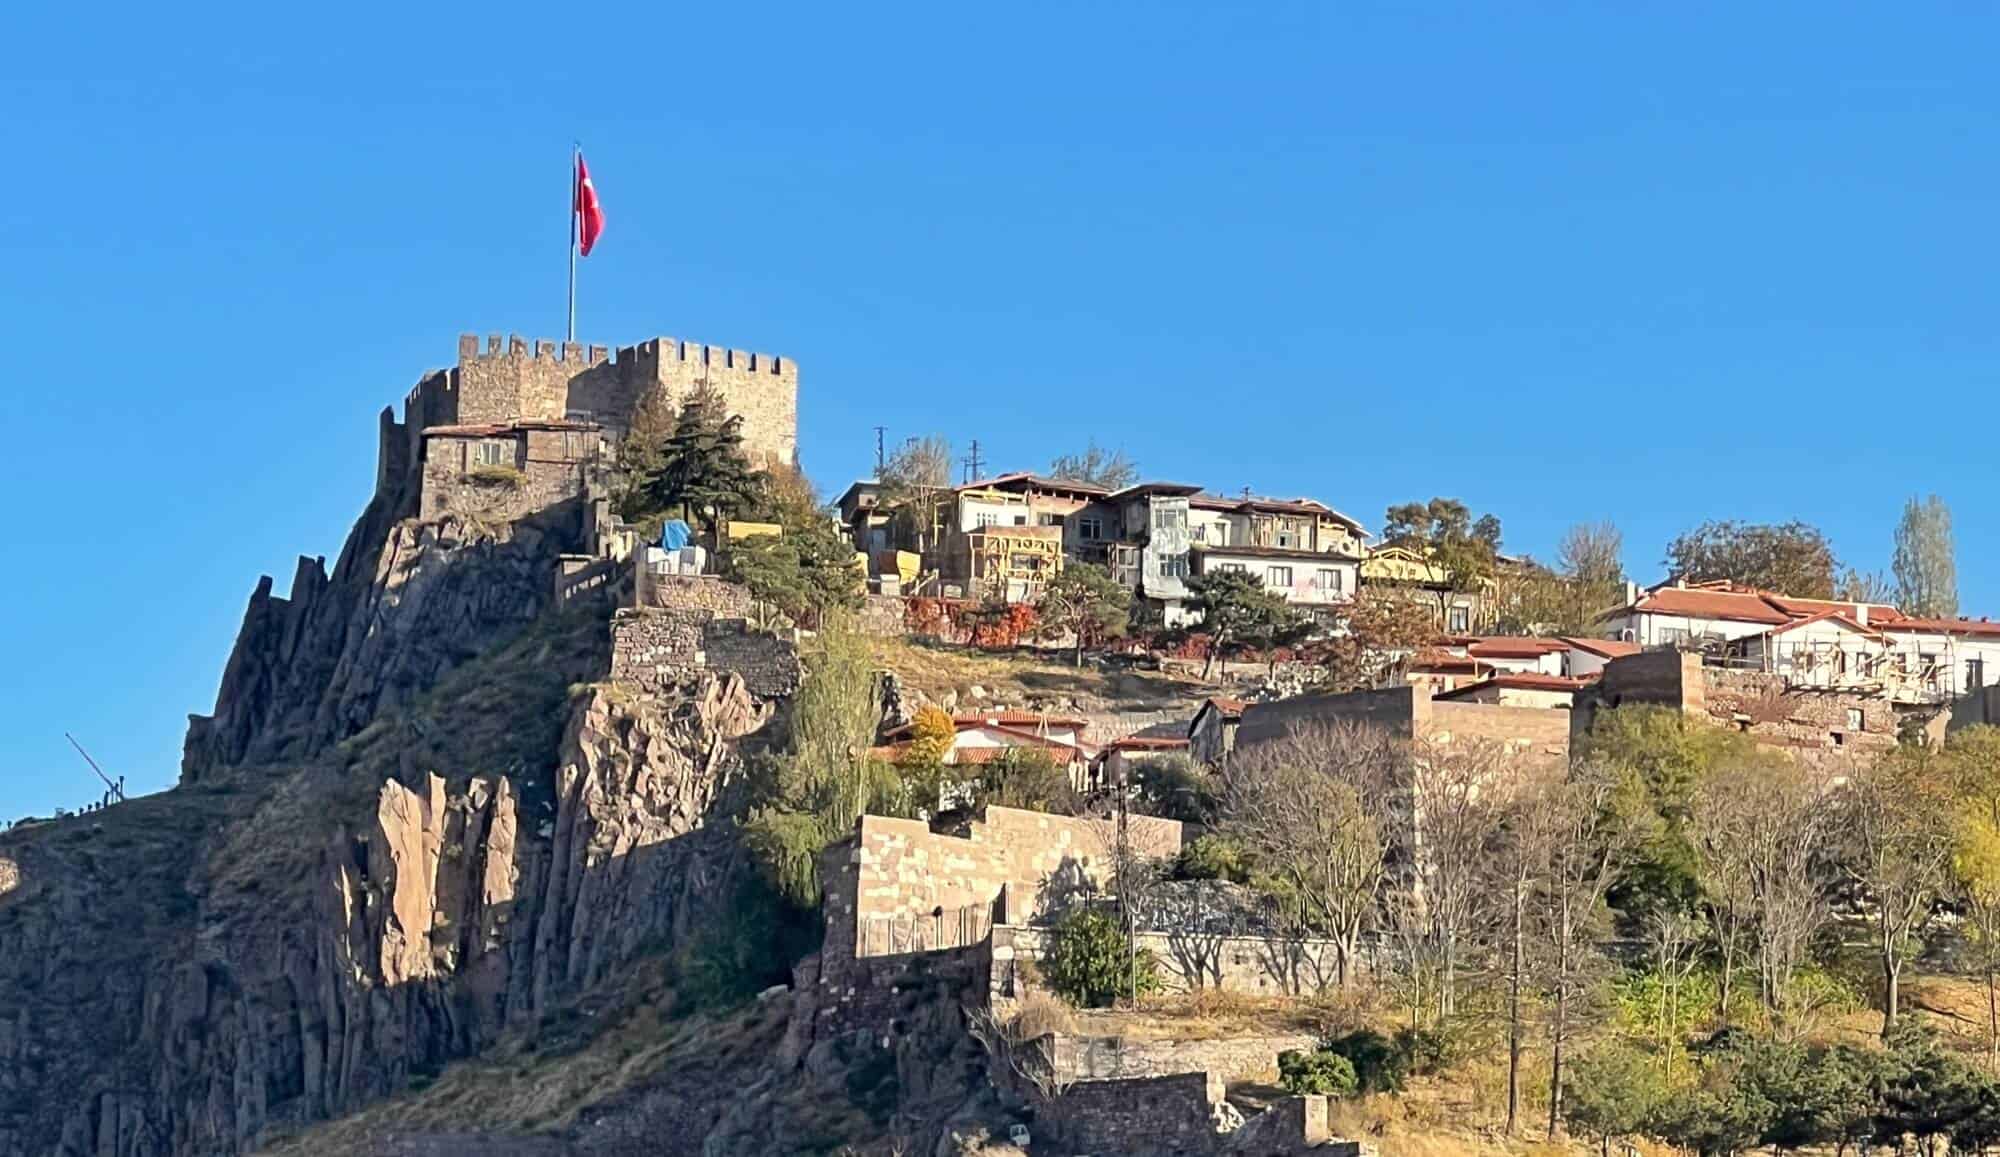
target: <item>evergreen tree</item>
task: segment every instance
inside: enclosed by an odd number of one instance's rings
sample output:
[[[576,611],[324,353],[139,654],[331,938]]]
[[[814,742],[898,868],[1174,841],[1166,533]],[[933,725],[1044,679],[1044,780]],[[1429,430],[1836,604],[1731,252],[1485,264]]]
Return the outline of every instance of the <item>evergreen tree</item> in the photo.
[[[1055,630],[1072,632],[1075,641],[1074,664],[1080,668],[1085,646],[1124,634],[1129,618],[1130,591],[1113,580],[1103,567],[1073,562],[1046,584],[1036,606],[1042,623]]]
[[[1265,589],[1261,579],[1242,571],[1218,571],[1188,579],[1186,586],[1193,595],[1189,607],[1201,615],[1204,627],[1210,638],[1210,651],[1202,676],[1206,679],[1217,656],[1247,641],[1254,641],[1266,636],[1275,623],[1287,620],[1294,612],[1281,597]]]
[[[715,540],[722,522],[757,502],[762,490],[762,479],[752,468],[743,450],[740,418],[727,414],[720,396],[704,388],[686,399],[672,432],[661,447],[658,464],[644,484],[644,500],[656,511],[682,510]]]

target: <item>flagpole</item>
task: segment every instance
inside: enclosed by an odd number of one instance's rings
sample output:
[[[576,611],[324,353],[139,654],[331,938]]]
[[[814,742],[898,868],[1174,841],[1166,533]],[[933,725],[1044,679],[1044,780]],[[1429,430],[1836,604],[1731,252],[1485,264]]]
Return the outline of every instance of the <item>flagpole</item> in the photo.
[[[577,251],[580,185],[579,181],[580,149],[580,144],[573,149],[571,181],[571,195],[572,203],[569,215],[568,288],[566,344],[573,344],[575,340],[575,297],[577,258]]]

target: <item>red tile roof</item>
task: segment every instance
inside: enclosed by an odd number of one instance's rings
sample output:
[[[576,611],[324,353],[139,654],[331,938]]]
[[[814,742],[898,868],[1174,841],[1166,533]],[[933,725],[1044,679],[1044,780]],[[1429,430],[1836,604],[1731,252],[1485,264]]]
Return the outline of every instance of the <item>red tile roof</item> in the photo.
[[[1073,730],[1081,733],[1087,726],[1087,720],[1075,717],[1055,716],[1008,710],[997,710],[992,712],[978,713],[964,712],[953,715],[952,720],[956,729],[961,731],[991,726],[1005,728],[1047,728]],[[907,723],[890,730],[887,734],[892,737],[908,734],[914,728],[914,723]]]
[[[1191,743],[1186,737],[1146,736],[1134,735],[1115,740],[1103,747],[1104,751],[1139,751],[1172,750],[1187,748]]]
[[[1884,631],[1899,633],[1944,634],[1989,637],[2000,637],[2000,622],[1994,622],[1983,619],[1936,619],[1904,617],[1882,624]]]
[[[1247,705],[1245,701],[1238,699],[1218,696],[1208,698],[1205,702],[1205,706],[1213,707],[1226,717],[1240,717]]]
[[[1641,612],[1707,619],[1718,619],[1774,625],[1787,623],[1793,616],[1756,594],[1745,592],[1673,587],[1669,586],[1648,591],[1631,608]]]
[[[1641,644],[1633,641],[1570,637],[1566,637],[1562,640],[1573,649],[1580,650],[1608,659],[1623,657],[1639,653],[1643,648]]]
[[[1536,658],[1547,655],[1560,653],[1568,649],[1568,645],[1559,639],[1531,637],[1500,637],[1473,637],[1467,645],[1468,654],[1477,658]]]
[[[1593,678],[1556,676],[1536,673],[1499,673],[1488,679],[1433,696],[1447,699],[1463,696],[1483,688],[1535,690],[1573,692],[1593,682]]]
[[[1879,636],[1880,632],[1869,626],[1861,624],[1858,620],[1838,609],[1831,608],[1805,615],[1775,628],[1766,633],[1773,636],[1785,633],[1817,622],[1832,622],[1854,631],[1871,636]]]

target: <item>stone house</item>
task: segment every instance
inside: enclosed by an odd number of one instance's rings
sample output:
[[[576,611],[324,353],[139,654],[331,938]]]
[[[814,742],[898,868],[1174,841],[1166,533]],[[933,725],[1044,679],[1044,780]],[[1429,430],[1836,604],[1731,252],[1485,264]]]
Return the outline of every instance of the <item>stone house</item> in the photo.
[[[1312,694],[1245,706],[1236,733],[1233,750],[1239,754],[1289,737],[1298,727],[1331,722],[1357,723],[1381,728],[1400,738],[1445,745],[1473,742],[1498,744],[1512,756],[1530,764],[1567,765],[1570,749],[1571,711],[1558,707],[1508,704],[1434,696],[1426,686],[1405,686],[1331,694]]]
[[[422,430],[422,480],[418,516],[429,521],[453,514],[490,521],[512,521],[584,495],[592,471],[605,459],[606,447],[601,427],[588,422],[519,420],[514,422],[435,426]]]
[[[1195,761],[1208,766],[1218,766],[1234,748],[1237,728],[1248,705],[1242,700],[1224,697],[1211,697],[1202,703],[1188,725],[1189,754]]]
[[[1434,701],[1441,702],[1489,704],[1508,706],[1567,710],[1572,706],[1575,694],[1590,684],[1591,679],[1530,672],[1503,672],[1434,695]]]

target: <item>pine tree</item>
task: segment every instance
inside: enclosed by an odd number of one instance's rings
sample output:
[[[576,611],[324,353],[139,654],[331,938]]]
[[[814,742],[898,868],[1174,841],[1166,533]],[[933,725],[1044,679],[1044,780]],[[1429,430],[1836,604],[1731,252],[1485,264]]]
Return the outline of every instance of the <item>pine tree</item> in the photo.
[[[763,484],[742,450],[741,418],[728,415],[719,396],[705,388],[691,395],[684,403],[673,430],[662,447],[659,465],[645,482],[644,493],[649,504],[656,510],[681,509],[714,539],[718,538],[721,522],[757,501]]]

